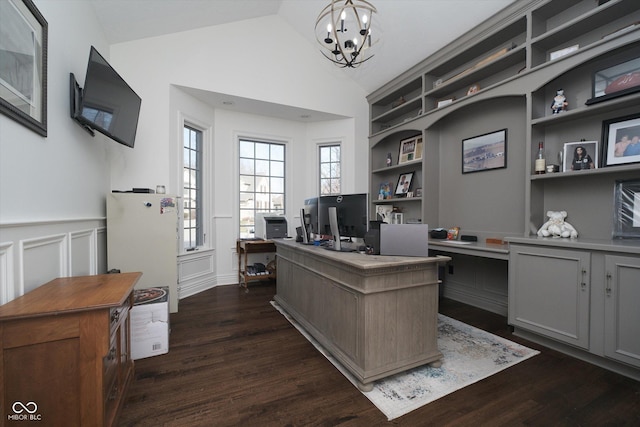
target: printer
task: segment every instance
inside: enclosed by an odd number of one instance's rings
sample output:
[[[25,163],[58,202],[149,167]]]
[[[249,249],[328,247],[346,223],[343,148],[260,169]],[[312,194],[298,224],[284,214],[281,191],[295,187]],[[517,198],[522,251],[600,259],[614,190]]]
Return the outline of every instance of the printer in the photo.
[[[286,216],[277,213],[267,212],[262,212],[260,213],[256,213],[255,222],[255,237],[258,238],[267,240],[287,237],[287,232],[288,230]]]

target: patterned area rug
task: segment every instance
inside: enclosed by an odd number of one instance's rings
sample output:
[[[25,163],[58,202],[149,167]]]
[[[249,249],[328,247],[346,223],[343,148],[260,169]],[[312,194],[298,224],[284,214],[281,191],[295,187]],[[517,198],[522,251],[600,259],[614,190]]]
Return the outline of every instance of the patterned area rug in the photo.
[[[375,382],[373,390],[363,393],[390,421],[446,395],[483,379],[540,353],[539,352],[440,314],[438,314],[438,348],[443,354],[442,367],[436,368],[427,365],[397,374]],[[355,385],[356,381],[348,371],[276,303],[272,300],[271,304],[282,314],[344,375]]]

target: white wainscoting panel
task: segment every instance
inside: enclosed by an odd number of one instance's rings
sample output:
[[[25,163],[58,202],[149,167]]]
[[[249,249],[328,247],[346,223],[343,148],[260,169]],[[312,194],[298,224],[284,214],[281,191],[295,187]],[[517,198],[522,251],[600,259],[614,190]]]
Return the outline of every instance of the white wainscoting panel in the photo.
[[[178,256],[178,297],[181,299],[190,296],[211,288],[216,285],[215,266],[215,250],[201,250]]]
[[[68,234],[59,234],[37,238],[21,240],[19,243],[20,246],[19,263],[21,267],[21,276],[19,282],[19,290],[21,295],[30,291],[51,280],[51,278],[69,276],[68,271],[68,244],[69,238]]]
[[[8,302],[15,298],[14,277],[14,271],[13,267],[14,263],[14,246],[13,242],[4,242],[0,244],[0,305]]]
[[[106,272],[106,222],[104,218],[48,220],[17,223],[0,223],[0,303],[4,304],[58,277],[99,274]]]
[[[96,229],[90,229],[70,233],[69,264],[70,276],[77,276],[94,275],[97,273],[96,264]]]
[[[96,274],[106,274],[108,262],[107,261],[107,236],[106,227],[97,227],[96,230]]]

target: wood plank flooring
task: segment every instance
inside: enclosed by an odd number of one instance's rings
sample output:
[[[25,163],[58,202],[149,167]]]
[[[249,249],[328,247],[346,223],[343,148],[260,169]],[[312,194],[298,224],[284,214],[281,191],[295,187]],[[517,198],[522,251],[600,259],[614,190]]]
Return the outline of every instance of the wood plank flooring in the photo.
[[[217,287],[180,301],[179,313],[171,315],[170,350],[168,354],[135,361],[135,375],[119,419],[121,426],[402,426],[640,426],[640,383],[519,338],[512,335],[504,317],[446,299],[440,301],[441,313],[541,351],[541,354],[477,383],[462,389],[391,422],[269,304],[276,290],[275,284],[251,284],[248,294],[236,285]]]

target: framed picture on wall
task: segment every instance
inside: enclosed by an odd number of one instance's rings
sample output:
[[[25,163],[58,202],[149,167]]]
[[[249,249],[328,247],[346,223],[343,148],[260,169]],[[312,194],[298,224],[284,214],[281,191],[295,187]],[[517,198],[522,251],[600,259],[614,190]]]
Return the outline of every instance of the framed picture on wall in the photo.
[[[563,172],[592,169],[596,169],[598,166],[598,141],[581,141],[577,142],[564,143],[563,154]]]
[[[506,168],[507,160],[507,129],[500,130],[462,140],[462,174],[468,173],[484,171],[493,169]]]
[[[48,24],[31,0],[9,0],[0,2],[0,112],[42,136],[47,136],[47,54]]]
[[[636,114],[629,116],[608,120],[603,122],[603,166],[608,166],[640,162],[640,114]]]
[[[404,173],[399,176],[395,192],[396,196],[406,197],[406,194],[410,191],[412,179],[415,172],[410,172],[408,173]]]

